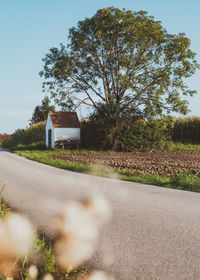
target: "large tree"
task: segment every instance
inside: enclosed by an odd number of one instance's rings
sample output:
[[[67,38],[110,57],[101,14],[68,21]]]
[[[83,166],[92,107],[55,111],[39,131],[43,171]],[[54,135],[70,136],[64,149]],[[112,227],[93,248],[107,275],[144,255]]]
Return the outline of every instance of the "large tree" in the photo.
[[[69,34],[68,41],[66,45],[61,44],[59,48],[51,48],[49,52],[44,59],[44,69],[40,73],[46,80],[44,83],[45,88],[51,93],[51,97],[58,102],[65,100],[76,107],[82,104],[95,108],[96,111],[103,108],[106,113],[106,118],[112,118],[116,119],[124,115],[129,116],[140,115],[144,118],[152,118],[166,114],[170,114],[172,111],[184,114],[188,111],[188,105],[186,101],[182,99],[182,95],[192,95],[196,92],[189,89],[184,79],[191,76],[199,66],[195,59],[195,53],[190,50],[190,40],[182,33],[175,35],[169,34],[159,21],[155,21],[154,17],[150,16],[144,11],[135,12],[123,9],[109,8],[98,10],[94,16],[78,22],[77,26],[70,29]]]

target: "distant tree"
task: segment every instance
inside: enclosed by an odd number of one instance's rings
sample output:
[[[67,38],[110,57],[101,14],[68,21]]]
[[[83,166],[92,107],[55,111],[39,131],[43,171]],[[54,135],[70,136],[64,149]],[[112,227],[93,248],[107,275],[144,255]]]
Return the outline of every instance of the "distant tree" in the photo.
[[[49,53],[44,57],[44,70],[39,74],[47,80],[44,84],[45,89],[51,93],[51,97],[55,99],[57,103],[66,101],[70,101],[71,108],[75,108],[83,104],[93,107],[99,113],[103,107],[106,112],[106,118],[117,120],[125,115],[128,116],[140,115],[147,119],[155,118],[159,116],[168,115],[172,112],[179,112],[183,114],[188,112],[188,102],[182,99],[182,94],[191,96],[197,92],[188,88],[185,79],[191,76],[199,66],[195,58],[195,53],[190,50],[190,40],[182,33],[175,35],[169,34],[163,27],[159,21],[155,21],[154,17],[150,16],[144,11],[135,12],[123,9],[123,10],[111,7],[99,10],[93,17],[78,22],[77,27],[74,27],[69,30],[69,43],[65,46],[61,44],[60,48],[51,48]]]
[[[30,124],[33,124],[46,120],[49,111],[55,111],[55,106],[50,104],[51,103],[51,99],[50,101],[49,97],[45,96],[43,100],[42,101],[41,105],[35,107],[32,117],[30,121]]]
[[[71,112],[76,110],[76,108],[77,108],[72,99],[68,94],[69,93],[65,93],[63,92],[59,94],[59,97],[55,98],[54,97],[54,102],[57,104],[61,111],[67,111]]]

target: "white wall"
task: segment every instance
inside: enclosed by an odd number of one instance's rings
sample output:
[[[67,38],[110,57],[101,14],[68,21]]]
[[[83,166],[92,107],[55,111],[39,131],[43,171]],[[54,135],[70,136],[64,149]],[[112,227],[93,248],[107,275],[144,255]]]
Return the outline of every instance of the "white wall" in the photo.
[[[66,140],[68,139],[73,140],[80,141],[80,128],[55,128],[55,141],[62,140]]]
[[[45,128],[46,132],[45,143],[46,143],[46,147],[48,147],[48,132],[50,128],[52,131],[52,139],[51,144],[52,148],[55,148],[54,133],[54,129],[49,113],[48,116]]]

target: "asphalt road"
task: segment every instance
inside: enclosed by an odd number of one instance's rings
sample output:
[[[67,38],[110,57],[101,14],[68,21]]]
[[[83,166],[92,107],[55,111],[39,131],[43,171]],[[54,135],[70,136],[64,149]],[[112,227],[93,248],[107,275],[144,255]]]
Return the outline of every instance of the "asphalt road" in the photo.
[[[183,279],[187,280],[200,279],[200,194],[134,183],[96,177],[62,170],[28,160],[0,149],[0,185],[5,187],[2,193],[3,197],[8,200],[11,206],[28,215],[39,228],[49,233],[49,220],[68,199],[79,199],[97,193],[103,194],[111,204],[113,212],[112,219],[105,227],[101,235],[96,253],[91,262],[94,268],[103,269],[111,273],[119,280],[150,279]]]

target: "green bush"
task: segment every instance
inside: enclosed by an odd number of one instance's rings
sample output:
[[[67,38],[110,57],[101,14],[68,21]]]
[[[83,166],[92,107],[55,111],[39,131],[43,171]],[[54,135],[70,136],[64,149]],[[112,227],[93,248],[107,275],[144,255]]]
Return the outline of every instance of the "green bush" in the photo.
[[[29,144],[35,142],[44,141],[45,137],[45,131],[44,124],[39,123],[34,125],[33,125],[26,129],[19,129],[15,131],[13,135],[13,139],[12,139],[15,144]]]
[[[12,138],[13,139],[3,141],[1,145],[5,148],[13,149],[16,147],[21,148],[21,150],[24,145],[27,145],[28,149],[35,149],[35,146],[40,147],[40,149],[44,149],[45,131],[45,124],[43,123],[40,123],[33,125],[26,129],[18,129],[13,133]]]
[[[105,135],[104,128],[100,122],[101,121],[83,121],[85,122],[81,122],[81,145],[83,148],[96,149],[103,149],[104,145],[104,139]]]
[[[46,148],[46,146],[44,142],[34,142],[29,144],[23,145],[24,144],[19,144],[15,146],[13,146],[12,145],[11,150],[15,151],[13,150],[19,150],[17,151],[23,150],[21,151],[26,150],[45,150]]]
[[[134,122],[128,121],[121,131],[119,138],[119,142],[120,150],[125,151],[149,151],[153,149],[161,149],[165,147],[170,136],[171,129],[173,126],[173,120],[169,118],[164,119],[155,120],[147,121],[141,120]]]
[[[9,149],[13,151],[20,150],[18,151],[23,150],[21,151],[26,150],[45,150],[46,148],[46,146],[44,142],[35,142],[28,144],[19,144],[15,145],[14,143],[11,143],[7,141],[4,141],[2,147]]]
[[[5,140],[1,142],[1,147],[10,149],[11,147],[15,145],[14,141],[12,140]]]
[[[119,144],[115,145],[115,141],[119,138],[117,137],[119,129],[119,125],[115,126],[117,125],[111,121],[99,120],[89,120],[89,121],[81,123],[81,146],[84,148],[90,149],[105,150],[109,150],[114,149],[114,150],[118,149],[118,145]]]
[[[147,121],[141,120],[136,120],[136,121],[129,119],[119,121],[115,124],[100,120],[96,121],[89,121],[81,123],[82,139],[82,143],[83,147],[88,148],[94,147],[97,149],[111,149],[123,151],[148,151],[154,149],[159,149],[163,147],[167,144],[167,141],[170,137],[173,126],[173,118],[163,118],[163,119]]]

